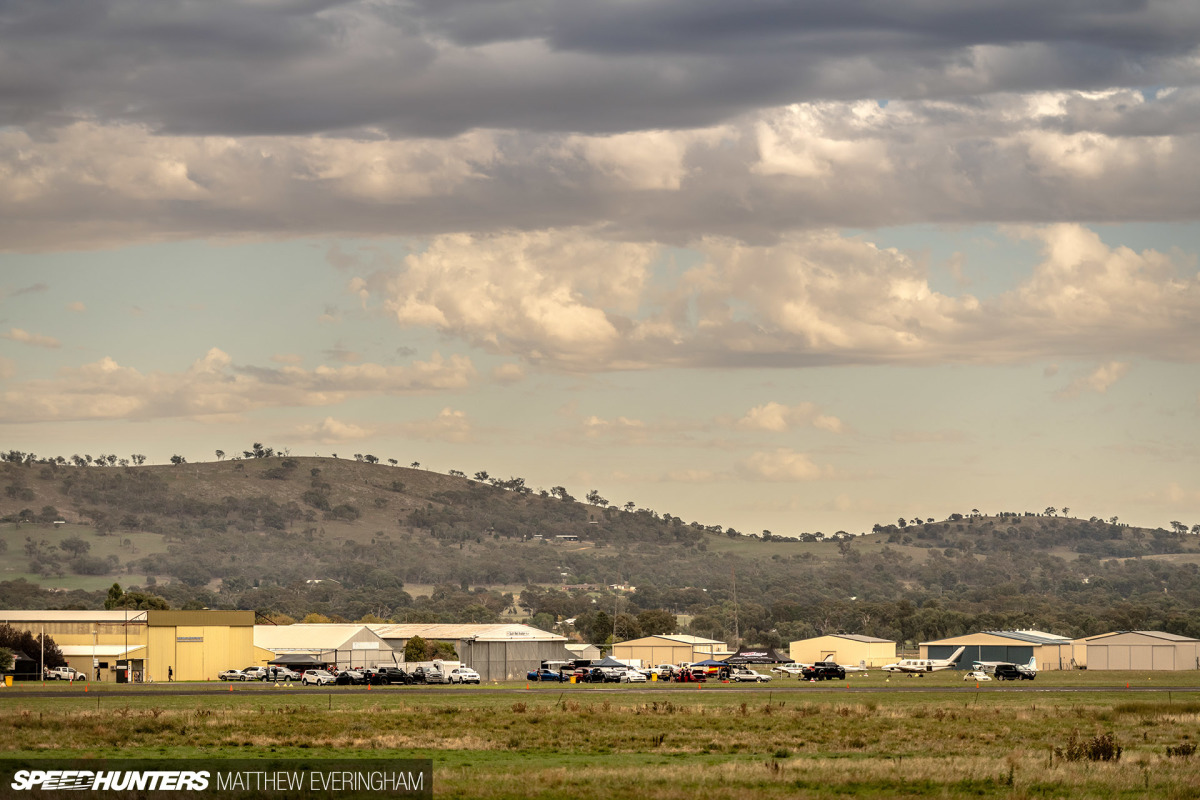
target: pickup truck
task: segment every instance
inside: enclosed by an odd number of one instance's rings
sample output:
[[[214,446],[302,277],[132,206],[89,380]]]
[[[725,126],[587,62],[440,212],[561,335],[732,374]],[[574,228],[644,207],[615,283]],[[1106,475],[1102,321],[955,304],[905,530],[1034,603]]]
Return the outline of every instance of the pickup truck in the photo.
[[[49,669],[47,677],[54,680],[64,680],[73,681],[77,679],[82,679],[85,677],[73,668],[68,666],[62,666]]]
[[[802,669],[800,680],[844,680],[846,676],[845,668],[834,662],[817,662]]]

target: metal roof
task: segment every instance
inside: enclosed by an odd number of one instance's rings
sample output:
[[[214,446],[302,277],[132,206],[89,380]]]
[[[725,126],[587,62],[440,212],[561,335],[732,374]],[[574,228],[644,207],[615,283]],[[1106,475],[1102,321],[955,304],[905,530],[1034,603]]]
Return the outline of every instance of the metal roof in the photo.
[[[566,642],[566,637],[521,624],[371,624],[366,626],[383,639],[407,639],[417,636],[428,639],[449,640],[502,641],[537,641]]]
[[[145,625],[147,618],[147,610],[121,609],[119,610],[0,610],[0,622],[37,623],[35,622],[57,623],[61,622],[116,623],[134,622]]]
[[[347,642],[378,640],[382,646],[387,647],[368,626],[359,624],[295,624],[293,625],[254,625],[254,646],[263,649],[278,653],[287,651],[296,652],[312,652],[345,649]]]
[[[1057,644],[1071,641],[1070,637],[1065,637],[1050,633],[1032,630],[1024,631],[984,631],[983,633],[994,635],[1034,644]]]
[[[894,644],[893,640],[879,638],[862,635],[852,634],[832,634],[828,636],[864,643],[887,643]],[[814,637],[818,639],[823,637]]]
[[[1104,638],[1124,634],[1133,634],[1175,642],[1191,642],[1200,641],[1190,637],[1159,631],[1133,630],[1126,631],[1116,631],[1085,638],[1084,641],[1090,642]]]

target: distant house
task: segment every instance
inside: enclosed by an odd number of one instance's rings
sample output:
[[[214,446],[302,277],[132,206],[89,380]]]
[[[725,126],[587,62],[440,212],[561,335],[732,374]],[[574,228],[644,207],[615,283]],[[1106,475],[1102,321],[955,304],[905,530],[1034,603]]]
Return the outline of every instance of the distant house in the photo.
[[[578,542],[579,540],[578,535],[572,534],[565,534],[563,535],[558,535],[555,537],[557,541],[562,542]]]

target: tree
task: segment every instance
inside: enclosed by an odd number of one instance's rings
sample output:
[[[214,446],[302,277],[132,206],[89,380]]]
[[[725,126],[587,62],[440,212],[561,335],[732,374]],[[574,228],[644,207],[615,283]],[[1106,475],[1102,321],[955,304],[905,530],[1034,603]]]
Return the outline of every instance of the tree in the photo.
[[[131,459],[135,465],[144,465],[146,458],[146,456],[142,454],[132,454]]]
[[[414,635],[405,644],[404,656],[406,662],[417,662],[425,660],[425,656],[427,644],[424,638],[418,635]]]
[[[677,632],[677,620],[675,615],[663,609],[650,609],[637,614],[637,622],[642,631],[642,635],[649,636],[664,634],[671,634]]]
[[[90,551],[90,543],[77,536],[73,536],[66,539],[59,543],[59,548],[75,557],[79,557]]]
[[[596,644],[603,644],[607,642],[612,635],[613,629],[613,619],[603,611],[598,611],[593,619],[588,636],[591,643]]]
[[[14,654],[9,648],[0,648],[0,672],[9,672],[13,670],[14,660]]]
[[[586,499],[589,504],[595,505],[603,507],[609,505],[609,501],[602,497],[596,489],[591,489],[586,496]]]
[[[1046,508],[1044,512],[1046,516],[1055,516],[1057,513],[1057,509],[1052,506]]]
[[[388,463],[394,467],[398,465],[398,463],[397,459],[393,458],[389,458]],[[453,470],[452,473],[453,475]]]
[[[222,461],[225,456],[225,451],[218,449],[214,451],[218,461]]]
[[[170,460],[172,464],[178,466],[178,465],[186,463],[186,458],[180,455],[176,454],[171,456]]]
[[[415,461],[411,463],[411,468],[416,469],[420,468],[420,463],[419,461]]]
[[[487,481],[489,477],[489,472],[482,470],[476,472],[473,477],[477,481],[483,482]]]

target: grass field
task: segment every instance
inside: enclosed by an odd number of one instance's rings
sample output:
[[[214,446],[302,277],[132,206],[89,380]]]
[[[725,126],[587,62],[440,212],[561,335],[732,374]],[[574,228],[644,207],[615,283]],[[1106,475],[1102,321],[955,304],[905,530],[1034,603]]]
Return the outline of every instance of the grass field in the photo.
[[[276,689],[264,694],[260,684],[140,685],[135,696],[120,696],[116,685],[68,686],[20,686],[0,691],[0,746],[6,755],[94,755],[114,757],[426,757],[434,759],[435,794],[440,797],[516,798],[715,797],[1200,797],[1200,760],[1187,754],[1200,736],[1200,673],[1083,673],[1041,674],[1035,684],[991,684],[979,690],[952,674],[889,681],[876,674],[833,685],[778,681],[764,686],[666,685],[632,691],[615,687],[511,684],[479,687]],[[1069,760],[1100,736],[1109,736],[1123,749],[1116,761]],[[199,696],[169,696],[177,688],[200,690]]]

